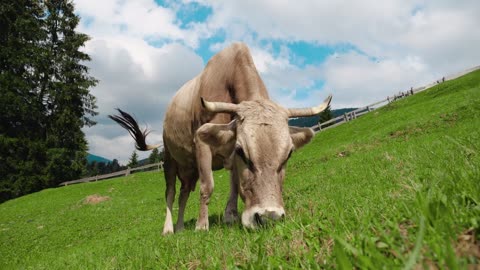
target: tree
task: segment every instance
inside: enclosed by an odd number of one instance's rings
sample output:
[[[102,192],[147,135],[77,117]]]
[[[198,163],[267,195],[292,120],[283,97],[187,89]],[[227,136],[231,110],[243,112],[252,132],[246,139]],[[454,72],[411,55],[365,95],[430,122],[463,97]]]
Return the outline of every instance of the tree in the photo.
[[[34,91],[36,79],[35,74],[31,71],[39,67],[40,59],[36,55],[40,53],[39,45],[46,35],[42,32],[44,11],[39,3],[30,1],[1,1],[0,7],[0,138],[0,202],[21,195],[26,191],[30,192],[40,189],[45,181],[44,169],[46,165],[46,146],[38,139],[42,137],[41,120],[38,116],[41,112],[41,107],[37,105],[37,101]]]
[[[319,123],[323,123],[334,118],[333,114],[331,110],[330,105],[328,105],[326,109],[324,111],[319,114]],[[325,126],[323,126],[323,128],[330,125],[335,124],[333,123],[330,124]]]
[[[96,124],[90,117],[96,115],[95,99],[88,90],[98,82],[88,75],[87,67],[82,64],[89,60],[89,56],[79,50],[89,38],[85,35],[75,32],[79,19],[75,14],[73,4],[66,0],[6,0],[0,2],[0,148],[2,154],[0,158],[0,202],[15,197],[47,187],[56,186],[59,182],[80,177],[85,172],[87,143],[81,128]]]
[[[157,147],[156,149],[155,147],[155,150],[154,148],[149,156],[149,164],[152,164],[157,163],[161,161],[160,154]]]
[[[52,181],[51,185],[56,185],[62,181],[78,178],[85,169],[86,163],[87,142],[81,128],[85,126],[91,126],[96,123],[89,117],[96,115],[95,97],[89,93],[89,89],[96,85],[97,81],[88,75],[88,68],[82,64],[90,59],[88,55],[79,50],[88,39],[87,35],[75,32],[80,19],[74,12],[73,4],[66,0],[50,0],[45,2],[45,7],[48,15],[45,20],[45,28],[48,36],[43,45],[46,56],[43,69],[39,69],[40,79],[39,89],[41,98],[45,107],[46,127],[46,141],[49,153],[48,178]]]
[[[110,166],[111,166],[111,170],[109,171],[114,172],[116,172],[121,170],[121,168],[120,164],[119,164],[117,159],[113,159]]]
[[[132,168],[138,165],[138,156],[136,151],[134,150],[130,158],[129,162],[127,166],[131,168]]]

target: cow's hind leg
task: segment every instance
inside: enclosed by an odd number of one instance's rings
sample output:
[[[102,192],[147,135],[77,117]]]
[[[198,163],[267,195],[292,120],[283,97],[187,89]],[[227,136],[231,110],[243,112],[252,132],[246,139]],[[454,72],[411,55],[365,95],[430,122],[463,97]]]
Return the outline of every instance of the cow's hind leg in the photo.
[[[184,229],[184,213],[185,209],[190,193],[194,190],[196,182],[198,179],[198,173],[196,169],[192,168],[186,169],[182,168],[178,170],[178,175],[181,181],[181,186],[179,198],[179,206],[178,217],[175,229],[176,232],[180,231]]]
[[[233,168],[230,173],[230,194],[229,199],[226,206],[224,214],[224,222],[227,223],[233,223],[237,221],[238,221],[238,175],[235,168]]]
[[[175,197],[176,190],[175,183],[176,185],[177,164],[170,155],[167,149],[165,147],[165,153],[164,172],[166,183],[166,190],[165,195],[167,208],[166,206],[166,214],[164,226],[163,230],[163,234],[169,234],[174,232],[172,214],[172,210],[173,204]]]

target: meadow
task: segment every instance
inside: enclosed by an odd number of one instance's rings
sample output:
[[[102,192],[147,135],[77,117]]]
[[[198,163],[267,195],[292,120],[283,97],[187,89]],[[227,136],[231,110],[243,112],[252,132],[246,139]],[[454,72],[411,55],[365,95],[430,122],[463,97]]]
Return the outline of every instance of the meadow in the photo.
[[[480,264],[480,103],[480,70],[454,80],[442,83],[428,90],[392,103],[346,124],[318,133],[310,144],[294,153],[288,165],[284,191],[286,218],[281,222],[256,230],[246,230],[240,224],[228,225],[222,224],[222,215],[228,196],[228,171],[215,172],[215,189],[209,205],[210,227],[209,232],[194,232],[199,202],[199,187],[191,194],[185,215],[186,229],[174,235],[162,236],[165,209],[163,173],[157,171],[138,173],[114,179],[44,190],[0,204],[0,269],[276,269],[353,269],[417,269],[421,268],[478,269]]]

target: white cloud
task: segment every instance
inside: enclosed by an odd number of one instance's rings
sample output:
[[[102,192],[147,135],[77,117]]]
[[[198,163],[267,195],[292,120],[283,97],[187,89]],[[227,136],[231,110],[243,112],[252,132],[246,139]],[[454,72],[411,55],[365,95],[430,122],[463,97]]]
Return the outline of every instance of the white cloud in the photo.
[[[158,143],[161,139],[162,123],[167,104],[175,92],[186,82],[200,72],[203,67],[203,60],[190,49],[182,45],[172,43],[159,48],[152,47],[142,40],[133,38],[117,38],[104,39],[95,38],[87,44],[85,51],[91,56],[92,60],[88,65],[90,69],[90,74],[100,80],[98,85],[92,90],[92,94],[96,96],[99,109],[98,123],[95,127],[85,129],[89,145],[89,152],[111,158],[118,158],[122,163],[126,161],[133,150],[133,141],[122,128],[106,117],[110,114],[114,114],[117,107],[134,115],[142,124],[147,123],[154,131],[148,138],[151,143]],[[126,138],[129,138],[129,143],[124,143]]]
[[[79,29],[81,32],[85,32],[94,37],[113,37],[122,36],[132,37],[140,39],[148,39],[161,42],[164,41],[180,41],[192,47],[196,47],[200,37],[204,37],[208,35],[208,30],[202,25],[196,24],[192,24],[186,29],[180,27],[174,8],[164,7],[159,5],[153,0],[137,0],[133,1],[115,0],[104,0],[100,1],[82,0],[75,0],[75,6],[76,10],[84,20]]]
[[[479,64],[480,60],[480,31],[476,31],[480,22],[480,3],[474,0],[458,1],[409,0],[377,1],[313,1],[303,0],[293,3],[286,1],[259,1],[247,0],[234,2],[214,1],[200,1],[211,6],[215,10],[208,23],[212,29],[227,29],[227,40],[246,40],[253,49],[255,61],[269,89],[275,93],[274,97],[288,104],[295,104],[294,96],[296,89],[308,88],[309,82],[321,79],[325,80],[325,89],[334,93],[334,107],[351,106],[359,106],[372,99],[379,99],[396,92]],[[340,52],[333,58],[322,64],[322,68],[311,66],[300,68],[287,61],[295,55],[284,56],[276,59],[269,50],[258,45],[258,40],[309,41],[319,44],[351,44],[364,54],[353,52]],[[289,91],[279,91],[282,87],[291,89]],[[322,96],[321,91],[313,91]]]
[[[132,143],[124,131],[107,119],[106,115],[114,112],[112,108],[119,107],[136,115],[139,120],[149,123],[158,132],[151,135],[151,143],[160,140],[161,124],[166,106],[172,95],[183,83],[192,78],[202,69],[203,61],[194,51],[200,42],[218,33],[225,33],[226,39],[209,47],[215,52],[235,41],[243,41],[249,45],[256,65],[273,99],[285,107],[301,107],[318,104],[329,92],[334,94],[333,107],[338,108],[364,105],[413,86],[419,86],[445,75],[480,64],[480,31],[476,31],[480,22],[480,3],[476,0],[450,1],[446,0],[334,1],[256,1],[252,0],[236,1],[185,0],[181,2],[167,1],[162,7],[152,0],[127,1],[123,0],[75,0],[76,10],[83,19],[79,31],[89,34],[92,38],[85,49],[93,59],[89,64],[92,75],[102,82],[91,91],[98,99],[100,113],[98,125],[86,131],[92,153],[126,161],[133,150]],[[305,41],[323,45],[349,44],[357,49],[350,51],[340,50],[323,62],[315,65],[299,66],[295,64],[296,54],[283,45],[278,53],[269,44],[276,42]],[[212,7],[213,12],[205,22],[196,22],[183,25],[176,13],[191,1]],[[320,80],[325,82],[319,90],[315,83]],[[302,99],[295,98],[301,93]]]
[[[372,62],[367,56],[354,52],[348,53],[329,58],[322,66],[322,72],[326,80],[325,89],[333,89],[334,99],[333,108],[352,107],[358,107],[373,103],[397,92],[402,91],[431,82],[434,78],[425,67],[421,60],[415,57],[408,57],[402,61],[384,60],[377,62]]]

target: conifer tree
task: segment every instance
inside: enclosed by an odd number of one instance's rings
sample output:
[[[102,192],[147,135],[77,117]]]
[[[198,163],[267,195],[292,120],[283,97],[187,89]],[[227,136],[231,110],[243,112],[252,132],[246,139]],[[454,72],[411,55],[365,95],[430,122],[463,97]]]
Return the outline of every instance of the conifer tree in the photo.
[[[88,91],[98,82],[88,74],[87,68],[83,63],[89,60],[89,56],[79,50],[89,38],[75,31],[80,19],[75,13],[73,3],[67,0],[5,0],[0,2],[0,150],[0,202],[18,196],[56,185],[60,182],[80,177],[85,172],[87,144],[81,127],[95,125],[91,117],[96,115],[95,99]]]
[[[136,167],[138,164],[138,155],[136,151],[134,150],[130,158],[129,162],[127,166],[131,168]]]
[[[333,117],[333,113],[332,113],[330,105],[328,105],[326,109],[322,112],[319,115],[319,123],[322,123],[327,122],[327,121],[332,119]],[[323,128],[325,127],[327,126],[323,126]]]
[[[155,150],[154,148],[149,156],[149,164],[154,164],[160,162],[160,157],[158,149],[159,148],[155,148]]]

